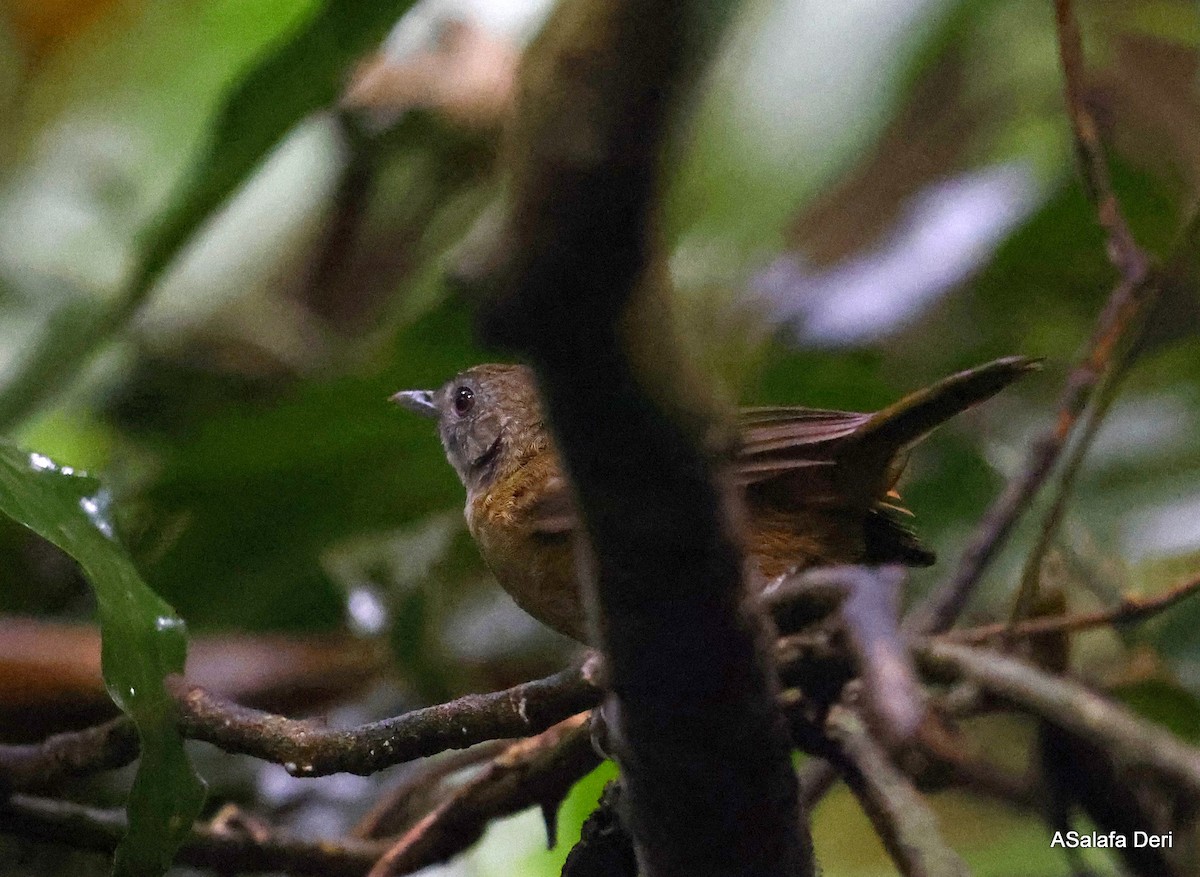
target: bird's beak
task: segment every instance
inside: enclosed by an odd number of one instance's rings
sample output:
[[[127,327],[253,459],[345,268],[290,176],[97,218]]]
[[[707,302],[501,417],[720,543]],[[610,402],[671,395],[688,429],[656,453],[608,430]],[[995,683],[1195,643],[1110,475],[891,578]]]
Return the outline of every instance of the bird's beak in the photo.
[[[391,401],[419,415],[434,419],[438,418],[438,410],[433,401],[433,392],[428,390],[405,390],[396,393],[390,397]]]

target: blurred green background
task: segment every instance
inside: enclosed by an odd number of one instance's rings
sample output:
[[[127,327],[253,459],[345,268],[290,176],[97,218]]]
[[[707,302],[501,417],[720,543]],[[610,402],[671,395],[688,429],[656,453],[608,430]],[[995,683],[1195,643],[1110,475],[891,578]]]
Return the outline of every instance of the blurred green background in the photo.
[[[384,645],[386,669],[339,720],[359,720],[468,691],[503,685],[561,666],[571,647],[521,615],[489,580],[461,524],[462,492],[429,426],[386,403],[396,389],[433,386],[490,354],[473,343],[470,314],[443,283],[457,244],[496,194],[497,127],[514,59],[549,10],[544,0],[359,3],[307,0],[3,0],[0,52],[0,422],[11,441],[100,476],[112,492],[120,531],[144,576],[198,634],[235,631],[348,632]],[[666,217],[684,334],[726,393],[742,400],[868,410],[964,366],[1014,352],[1046,358],[1046,370],[935,436],[914,455],[903,489],[920,533],[944,561],[913,577],[914,595],[944,576],[985,505],[1019,464],[1029,436],[1050,424],[1055,396],[1115,278],[1077,178],[1062,101],[1051,4],[1041,0],[747,0],[672,158]],[[1055,550],[1072,608],[1095,608],[1126,592],[1153,593],[1200,565],[1200,303],[1191,274],[1164,298],[1139,360],[1094,445]],[[1118,191],[1139,240],[1163,256],[1200,179],[1199,12],[1188,0],[1095,0],[1079,3],[1092,73],[1087,91],[1111,148]],[[1074,658],[1085,677],[1127,692],[1135,707],[1200,740],[1200,606],[1185,606],[1134,634],[1085,636]],[[238,798],[294,827],[335,834],[393,778],[291,781],[273,769],[199,752],[213,802]],[[1068,868],[1037,820],[947,794],[936,801],[948,837],[980,875],[1062,875]],[[16,524],[0,523],[0,612],[90,619],[93,598],[71,564]],[[559,849],[546,854],[537,813],[504,822],[448,874],[554,874],[604,780],[594,775],[567,802]],[[893,873],[852,799],[837,791],[817,811],[817,852],[829,877]],[[989,575],[971,615],[1004,613],[1040,515],[1036,509]],[[1030,729],[1013,720],[978,729],[1017,769]],[[30,854],[47,869],[67,866],[50,850]]]

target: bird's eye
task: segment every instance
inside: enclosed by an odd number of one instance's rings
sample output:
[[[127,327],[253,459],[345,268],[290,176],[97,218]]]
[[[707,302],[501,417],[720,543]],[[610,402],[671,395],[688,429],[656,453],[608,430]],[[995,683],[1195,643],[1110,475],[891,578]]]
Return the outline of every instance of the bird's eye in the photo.
[[[465,386],[460,386],[455,391],[453,401],[453,408],[456,414],[461,417],[465,415],[473,408],[475,400],[475,396],[472,390]]]

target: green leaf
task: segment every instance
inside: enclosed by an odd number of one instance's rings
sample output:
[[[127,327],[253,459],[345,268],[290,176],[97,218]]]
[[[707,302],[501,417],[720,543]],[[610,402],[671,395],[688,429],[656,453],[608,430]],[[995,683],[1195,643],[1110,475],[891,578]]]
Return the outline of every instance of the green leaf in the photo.
[[[336,103],[348,71],[367,49],[381,40],[413,0],[362,3],[355,0],[328,0],[317,12],[272,51],[234,88],[217,118],[208,148],[173,198],[163,217],[148,228],[139,241],[140,261],[130,284],[121,295],[99,307],[70,306],[69,310],[50,319],[30,353],[0,388],[0,428],[7,427],[33,411],[77,373],[79,365],[133,316],[152,291],[159,277],[201,226],[252,173],[284,136],[307,115]]]
[[[102,668],[110,696],[135,722],[141,742],[141,756],[128,803],[129,831],[116,853],[115,875],[155,875],[164,873],[202,806],[206,787],[189,762],[173,718],[173,706],[164,685],[165,674],[183,672],[186,653],[185,627],[170,607],[144,583],[121,544],[115,539],[107,508],[107,495],[96,480],[57,466],[45,456],[0,444],[0,511],[49,540],[77,560],[93,586],[97,598],[102,636]]]

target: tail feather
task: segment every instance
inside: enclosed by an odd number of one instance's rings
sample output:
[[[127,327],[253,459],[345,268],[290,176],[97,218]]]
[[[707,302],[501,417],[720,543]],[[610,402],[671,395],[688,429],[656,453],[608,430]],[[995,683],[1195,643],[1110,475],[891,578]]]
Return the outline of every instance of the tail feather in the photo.
[[[868,446],[873,446],[889,457],[918,441],[942,423],[973,406],[986,400],[1019,378],[1041,367],[1041,360],[1018,356],[1004,358],[955,374],[919,391],[915,392],[873,415],[857,433],[856,439]]]

